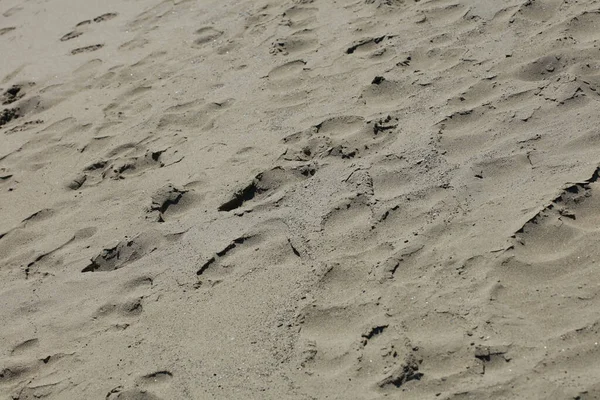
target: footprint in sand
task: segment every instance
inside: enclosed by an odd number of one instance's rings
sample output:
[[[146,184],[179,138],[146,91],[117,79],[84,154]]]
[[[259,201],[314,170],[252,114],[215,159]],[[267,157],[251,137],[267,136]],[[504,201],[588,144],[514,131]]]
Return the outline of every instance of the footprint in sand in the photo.
[[[92,20],[85,20],[80,22],[76,25],[74,30],[64,35],[60,39],[60,41],[66,41],[74,39],[82,35],[88,31],[93,21],[93,22],[98,23],[110,20],[114,18],[119,14],[114,13],[106,13],[101,15],[97,17]]]
[[[16,29],[16,27],[7,27],[3,28],[0,28],[0,36],[2,36]]]
[[[94,45],[84,47],[78,48],[77,48],[71,51],[71,54],[74,55],[78,54],[91,52],[96,51],[104,47],[104,44],[98,44]]]
[[[202,47],[208,43],[214,41],[218,38],[223,35],[223,32],[212,27],[203,27],[195,31],[196,37],[193,42],[193,47],[199,48]]]

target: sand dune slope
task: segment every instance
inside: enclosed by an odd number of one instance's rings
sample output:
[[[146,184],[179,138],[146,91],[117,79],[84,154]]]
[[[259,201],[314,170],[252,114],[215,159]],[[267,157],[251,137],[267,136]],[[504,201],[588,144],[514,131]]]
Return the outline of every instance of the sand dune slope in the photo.
[[[600,249],[600,1],[526,0],[132,0],[126,1],[0,0],[0,394],[0,399],[272,399],[600,399]]]

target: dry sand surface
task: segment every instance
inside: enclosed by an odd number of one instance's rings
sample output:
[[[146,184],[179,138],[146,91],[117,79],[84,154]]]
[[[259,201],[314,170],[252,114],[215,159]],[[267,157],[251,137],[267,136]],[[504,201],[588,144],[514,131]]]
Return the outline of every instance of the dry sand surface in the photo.
[[[599,399],[600,391],[600,0],[0,0],[0,399],[443,399]]]

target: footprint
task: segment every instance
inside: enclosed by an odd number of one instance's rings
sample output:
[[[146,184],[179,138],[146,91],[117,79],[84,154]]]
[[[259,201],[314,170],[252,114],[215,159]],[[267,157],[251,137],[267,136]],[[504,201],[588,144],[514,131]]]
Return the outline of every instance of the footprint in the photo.
[[[126,282],[118,287],[109,297],[108,301],[106,301],[93,312],[89,317],[96,323],[101,322],[109,329],[119,331],[127,330],[137,319],[143,313],[146,300],[152,293],[153,281],[150,277],[143,275]]]
[[[17,84],[10,87],[9,89],[5,90],[0,99],[1,99],[2,105],[8,105],[13,103],[22,98],[26,95],[25,87],[30,87],[34,85],[34,83],[30,83],[26,84]]]
[[[3,262],[7,268],[13,267],[23,274],[26,280],[39,272],[44,275],[51,273],[62,266],[63,256],[70,250],[74,250],[70,246],[79,240],[87,237],[78,231],[73,235],[67,231],[57,232],[46,238],[47,232],[53,229],[53,225],[56,221],[54,217],[55,211],[45,209],[37,212],[26,218],[15,227],[4,232],[0,232],[0,254]],[[25,241],[33,241],[40,242],[35,249],[25,249],[17,245]],[[45,239],[40,241],[41,237]]]
[[[145,390],[133,389],[127,390],[123,390],[120,386],[110,391],[106,396],[106,400],[162,400],[161,398]]]
[[[295,241],[289,235],[289,230],[286,224],[279,220],[271,220],[255,231],[251,231],[237,238],[226,244],[222,244],[222,248],[218,250],[201,264],[196,272],[198,280],[196,288],[205,288],[209,290],[226,280],[232,281],[243,278],[252,273],[264,273],[267,269],[278,275],[279,268],[296,268],[302,259],[303,249],[294,245]],[[247,259],[255,259],[255,263],[248,264]]]
[[[148,212],[157,222],[164,222],[165,214],[170,207],[173,211],[174,206],[178,205],[187,192],[187,190],[179,188],[171,184],[168,184],[157,190],[151,198],[151,204],[148,208]]]
[[[391,8],[396,8],[401,6],[405,6],[406,4],[405,0],[365,0],[366,5],[367,4],[374,5],[378,8],[386,7],[385,8],[386,11],[390,9]]]
[[[318,44],[318,42],[313,31],[309,29],[304,29],[304,30],[296,32],[286,38],[279,39],[273,42],[271,46],[270,53],[274,55],[294,55],[314,51]]]
[[[300,332],[299,343],[310,344],[311,351],[307,353],[305,359],[300,362],[307,370],[324,379],[333,379],[344,372],[357,371],[360,363],[357,359],[364,345],[361,330],[365,320],[369,318],[367,313],[375,311],[374,307],[367,305],[321,306],[311,305],[300,312],[299,317],[302,328]]]
[[[84,20],[86,21],[79,22],[76,26],[74,30],[64,35],[60,38],[60,41],[66,41],[77,38],[87,31],[85,27],[91,24],[91,20]]]
[[[31,372],[32,368],[26,365],[20,364],[7,364],[2,363],[5,365],[0,368],[0,384],[10,383],[14,381],[19,380],[24,376]]]
[[[352,244],[352,239],[360,237],[364,238],[368,237],[371,233],[373,222],[373,212],[366,195],[361,195],[355,198],[344,200],[334,207],[322,217],[321,226],[326,243],[332,253],[342,255],[346,252],[352,252],[358,250]]]
[[[384,77],[376,76],[372,81],[370,85],[365,86],[359,98],[368,105],[372,105],[384,107],[393,105],[400,94],[405,96],[415,90],[408,82],[385,79]]]
[[[517,75],[518,78],[527,81],[538,81],[547,80],[562,71],[566,65],[565,58],[559,55],[551,55],[547,56],[544,56],[533,61],[527,64],[521,68]]]
[[[162,114],[157,125],[157,129],[165,129],[169,128],[174,129],[188,128],[208,130],[213,127],[218,116],[225,112],[233,103],[233,99],[229,99],[219,102],[206,102],[199,100],[180,104],[167,108]]]
[[[297,5],[290,8],[284,12],[283,16],[284,20],[282,24],[292,27],[298,28],[307,26],[317,21],[316,14],[319,10],[317,8],[305,7],[299,6]]]
[[[23,8],[18,6],[17,6],[10,8],[2,14],[3,16],[7,18],[12,16],[18,13],[23,10]]]
[[[167,370],[161,370],[143,376],[137,379],[137,383],[142,386],[155,385],[161,385],[169,382],[173,377],[173,373]]]
[[[600,183],[599,178],[600,170],[596,169],[589,179],[566,186],[558,196],[526,222],[513,236],[513,245],[506,250],[502,262],[494,271],[494,276],[489,278],[490,283],[481,294],[503,309],[512,310],[517,317],[525,315],[519,311],[519,306],[526,305],[528,318],[521,329],[531,327],[560,328],[561,335],[547,334],[535,339],[544,343],[556,341],[553,345],[548,344],[549,351],[541,350],[547,358],[555,354],[562,354],[560,348],[580,352],[567,341],[570,332],[578,332],[575,340],[578,345],[588,345],[594,349],[597,339],[579,333],[585,331],[584,327],[597,323],[598,283],[596,271],[599,254],[596,244],[600,235],[600,219],[597,210],[600,205]],[[475,354],[484,369],[492,368],[497,369],[504,365],[505,350],[497,351],[491,348],[479,351]],[[573,353],[573,359],[577,359],[580,367],[584,370],[588,364]],[[561,313],[547,313],[549,307],[562,309]]]
[[[600,223],[600,219],[594,211],[600,204],[600,197],[594,192],[600,189],[598,182],[598,170],[590,179],[582,183],[575,184],[568,187],[546,207],[527,222],[515,234],[516,243],[515,248],[518,259],[530,263],[540,263],[569,258],[573,254],[579,252],[577,244],[597,230]]]
[[[37,347],[40,341],[36,338],[32,338],[34,339],[29,339],[19,344],[12,349],[11,354],[12,356],[17,355],[28,352],[30,350]]]
[[[96,256],[92,259],[90,264],[81,270],[83,272],[102,272],[115,271],[128,265],[155,251],[166,239],[160,233],[151,231],[140,234],[132,238],[126,238],[106,247]]]
[[[0,111],[0,128],[3,126],[20,117],[20,109],[18,108],[7,108]]]
[[[420,364],[414,355],[411,355],[405,359],[403,363],[386,376],[385,378],[378,382],[378,386],[383,389],[390,388],[400,389],[405,384],[411,381],[419,381],[425,375],[419,371]]]
[[[378,44],[387,39],[391,38],[392,36],[386,35],[372,38],[364,38],[356,41],[346,49],[346,54],[354,54],[367,53],[371,52],[376,49]]]
[[[29,279],[37,275],[46,276],[52,273],[64,265],[64,259],[66,255],[72,254],[73,250],[73,246],[83,240],[88,239],[94,236],[98,228],[91,227],[78,230],[75,234],[63,242],[48,250],[43,252],[37,252],[34,259],[28,262],[27,262],[24,268],[25,278]]]
[[[443,5],[423,10],[427,20],[427,22],[436,27],[447,27],[451,26],[457,28],[463,25],[472,23],[464,17],[469,13],[470,9],[467,5],[461,4],[452,4],[448,5]],[[437,2],[432,2],[430,3],[434,4]]]
[[[215,29],[212,27],[204,27],[199,29],[195,32],[196,36],[193,42],[193,47],[201,47],[210,42],[214,41],[218,38],[223,35],[223,32]]]
[[[504,368],[508,368],[511,364],[507,364],[511,361],[511,357],[508,354],[512,346],[509,345],[505,346],[476,346],[474,357],[479,360],[482,366],[482,376],[489,372],[497,374]]]
[[[279,66],[274,68],[269,72],[268,77],[271,79],[276,79],[278,80],[292,76],[293,76],[304,70],[306,62],[302,60],[294,60],[296,61],[291,61]]]
[[[111,13],[106,13],[99,16],[93,19],[94,23],[98,23],[110,20],[118,16],[118,13],[110,12]]]
[[[82,35],[87,32],[91,24],[92,20],[84,20],[76,25],[74,30],[64,35],[60,39],[60,41],[66,41],[74,39]],[[116,17],[119,14],[115,13],[107,13],[94,18],[93,22],[98,23],[109,20]],[[92,50],[83,50],[81,49],[77,49],[73,51],[79,50],[85,51],[94,51]]]
[[[259,174],[254,179],[250,184],[236,191],[231,198],[219,206],[218,211],[231,211],[241,207],[246,203],[252,200],[259,201],[272,195],[273,192],[283,187],[311,177],[315,174],[316,170],[310,165],[303,165],[298,167],[290,168],[277,167]]]
[[[596,27],[600,16],[600,11],[595,10],[593,11],[585,11],[569,20],[564,29],[564,35],[569,37],[580,43],[595,43],[600,37],[598,30]]]
[[[115,314],[121,317],[135,317],[139,315],[143,312],[143,305],[142,303],[143,297],[132,297],[134,298],[127,299],[121,302],[110,302],[105,304],[98,309],[94,314],[92,318],[95,319],[101,318],[105,318]],[[124,325],[121,322],[120,325]]]
[[[3,28],[0,28],[0,36],[2,36],[16,29],[16,27],[7,27]]]
[[[144,48],[146,45],[150,43],[146,38],[142,37],[137,37],[133,39],[123,43],[118,47],[119,50],[124,51],[130,51],[132,50]]]
[[[528,24],[532,21],[537,22],[542,22],[550,20],[555,15],[563,2],[560,0],[551,0],[543,2],[533,1],[528,1],[519,6],[517,10],[513,15],[511,19],[513,22],[517,17],[521,17],[525,19],[524,23]]]
[[[161,168],[166,165],[162,161],[162,156],[168,150],[162,150],[154,151],[148,150],[143,146],[131,144],[128,144],[118,147],[109,152],[106,159],[97,161],[85,167],[83,171],[68,181],[67,186],[72,189],[76,190],[87,185],[98,185],[106,179],[121,180],[130,177],[140,176],[150,169]]]
[[[77,38],[78,37],[84,34],[83,33],[82,31],[72,31],[64,35],[60,38],[60,41],[66,41]]]
[[[363,117],[353,116],[344,116],[329,118],[324,121],[305,131],[296,133],[284,138],[283,142],[290,146],[280,159],[291,161],[306,161],[319,158],[334,157],[344,159],[360,158],[364,155],[376,152],[396,137],[398,129],[398,118],[388,115],[365,122]]]
[[[7,135],[16,133],[20,132],[24,132],[30,130],[34,128],[38,125],[44,123],[44,121],[39,119],[35,120],[33,120],[25,122],[19,125],[17,125],[11,128],[7,131],[6,132]]]
[[[104,47],[104,44],[97,44],[95,45],[87,46],[85,47],[77,48],[71,51],[72,56],[73,55],[90,52],[96,51]]]

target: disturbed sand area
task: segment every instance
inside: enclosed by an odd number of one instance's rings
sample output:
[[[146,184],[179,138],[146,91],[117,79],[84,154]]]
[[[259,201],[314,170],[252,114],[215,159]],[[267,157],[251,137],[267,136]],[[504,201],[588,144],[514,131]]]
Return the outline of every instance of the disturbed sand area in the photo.
[[[600,0],[237,0],[130,1],[0,0],[0,399],[379,399],[383,397],[409,399],[600,399],[600,212]]]

